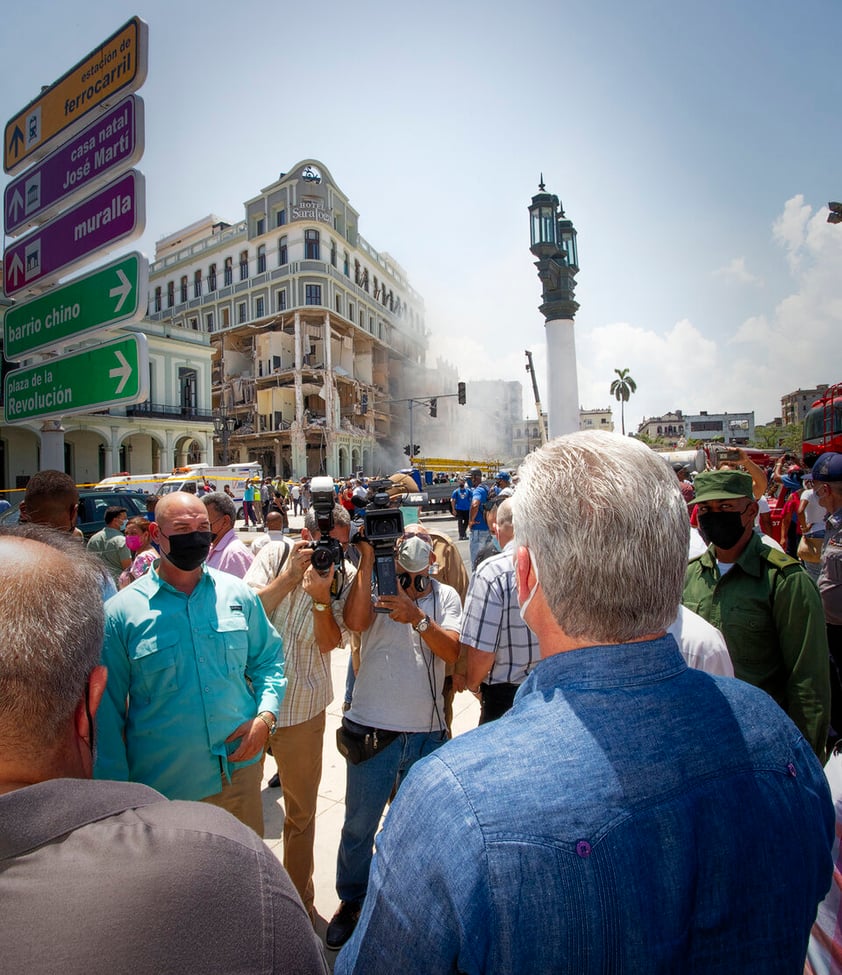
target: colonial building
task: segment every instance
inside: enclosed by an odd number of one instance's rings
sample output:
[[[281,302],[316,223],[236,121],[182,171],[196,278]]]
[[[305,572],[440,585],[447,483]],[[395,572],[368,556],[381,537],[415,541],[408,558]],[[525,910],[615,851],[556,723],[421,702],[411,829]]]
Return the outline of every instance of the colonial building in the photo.
[[[12,492],[24,488],[30,476],[41,469],[42,433],[54,433],[57,427],[64,429],[64,468],[79,485],[90,485],[117,472],[142,473],[164,472],[186,463],[211,461],[213,429],[210,394],[212,348],[206,335],[168,323],[144,321],[130,328],[114,329],[115,335],[137,330],[146,333],[149,352],[149,399],[143,403],[64,417],[62,421],[33,420],[7,425],[3,411],[4,376],[17,366],[0,357],[0,491]],[[14,502],[21,496],[15,493],[0,494]],[[0,292],[0,308],[9,305]]]
[[[687,440],[716,441],[745,445],[753,439],[755,426],[754,413],[726,413],[718,414],[701,411],[697,414],[683,414],[681,410],[676,410],[659,417],[645,418],[638,428],[637,433],[648,437],[653,440],[658,439],[670,442],[675,446],[682,446],[678,441]]]
[[[688,439],[703,440],[703,441],[720,440],[727,444],[746,445],[754,439],[755,429],[754,412],[744,413],[734,413],[712,414],[702,410],[699,414],[687,415],[686,419],[687,435]]]
[[[455,391],[455,372],[426,370],[427,335],[423,300],[410,284],[405,270],[388,253],[378,251],[359,234],[359,215],[321,162],[305,159],[245,203],[244,220],[232,225],[212,215],[159,241],[150,271],[150,319],[210,337],[213,352],[212,399],[214,412],[229,428],[224,440],[229,461],[260,461],[265,470],[289,476],[324,473],[336,476],[355,470],[393,470],[400,465],[404,440],[409,436],[408,412],[399,407],[403,398]],[[452,411],[451,400],[441,400],[438,414],[445,423]],[[217,459],[221,461],[222,441],[217,443]]]
[[[541,446],[541,430],[537,417],[530,418],[526,417],[519,422],[515,427],[513,438],[513,447],[514,461],[512,466],[516,466],[527,454]],[[548,416],[546,411],[542,411],[544,430],[547,429]]]
[[[662,416],[645,418],[638,427],[637,433],[653,440],[658,439],[676,440],[687,436],[686,419],[683,415],[681,410],[675,410]]]
[[[613,433],[614,427],[612,409],[609,407],[604,409],[588,409],[580,408],[579,413],[579,430],[601,430]]]
[[[799,389],[781,397],[781,419],[783,424],[802,423],[812,405],[828,388],[828,384],[820,384],[814,389]]]

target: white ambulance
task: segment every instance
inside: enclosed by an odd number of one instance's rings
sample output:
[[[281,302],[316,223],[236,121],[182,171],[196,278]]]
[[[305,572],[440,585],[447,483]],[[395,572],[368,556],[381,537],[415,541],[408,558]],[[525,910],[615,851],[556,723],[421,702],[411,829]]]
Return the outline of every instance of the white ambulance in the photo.
[[[225,466],[212,466],[202,463],[188,465],[174,469],[159,487],[157,493],[162,496],[171,492],[185,490],[200,496],[215,491],[224,492],[227,485],[237,508],[237,518],[242,519],[242,505],[243,493],[246,482],[256,478],[261,481],[263,476],[261,465],[257,462],[232,464]]]
[[[118,490],[122,489],[152,494],[156,494],[170,476],[170,472],[163,472],[152,474],[140,474],[134,475],[123,472],[103,479],[94,486],[94,490]]]

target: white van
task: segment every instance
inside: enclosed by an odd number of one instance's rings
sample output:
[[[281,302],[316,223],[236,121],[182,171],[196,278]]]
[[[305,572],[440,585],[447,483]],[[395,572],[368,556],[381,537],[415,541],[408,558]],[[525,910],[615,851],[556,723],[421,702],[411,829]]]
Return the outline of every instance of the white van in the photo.
[[[94,486],[94,490],[126,490],[139,491],[145,493],[156,494],[170,476],[168,472],[134,475],[126,473],[122,473],[105,478]]]
[[[162,496],[175,491],[187,490],[200,496],[206,493],[217,491],[222,492],[228,487],[238,508],[237,518],[242,519],[242,502],[245,483],[249,479],[263,477],[261,465],[257,462],[250,463],[237,463],[219,467],[215,467],[202,463],[189,465],[175,469],[160,486],[157,493]]]

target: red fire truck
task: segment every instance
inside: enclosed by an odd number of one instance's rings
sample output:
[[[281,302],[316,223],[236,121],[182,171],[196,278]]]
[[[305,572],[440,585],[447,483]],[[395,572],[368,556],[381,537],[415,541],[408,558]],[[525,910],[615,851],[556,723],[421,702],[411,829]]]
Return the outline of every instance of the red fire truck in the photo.
[[[804,419],[802,439],[802,456],[805,467],[808,471],[822,453],[829,452],[842,452],[842,383],[836,383],[828,388],[814,403]]]

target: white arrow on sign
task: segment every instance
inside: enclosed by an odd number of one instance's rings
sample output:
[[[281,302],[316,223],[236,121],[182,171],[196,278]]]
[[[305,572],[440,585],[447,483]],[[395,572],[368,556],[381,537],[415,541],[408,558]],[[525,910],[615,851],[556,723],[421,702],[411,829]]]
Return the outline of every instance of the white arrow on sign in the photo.
[[[121,365],[114,368],[109,371],[109,376],[112,378],[120,377],[120,381],[117,387],[115,395],[119,395],[123,390],[132,373],[132,367],[119,350],[115,350],[115,354]]]
[[[10,213],[12,218],[16,223],[20,209],[23,205],[23,199],[17,189],[11,199],[10,206]]]
[[[23,264],[18,253],[15,253],[10,264],[9,276],[12,279],[15,286],[17,285],[19,276],[23,271]]]
[[[119,312],[128,296],[132,290],[132,284],[121,269],[117,269],[117,274],[121,284],[110,290],[109,294],[111,298],[119,296],[120,298],[115,308],[115,313]]]

